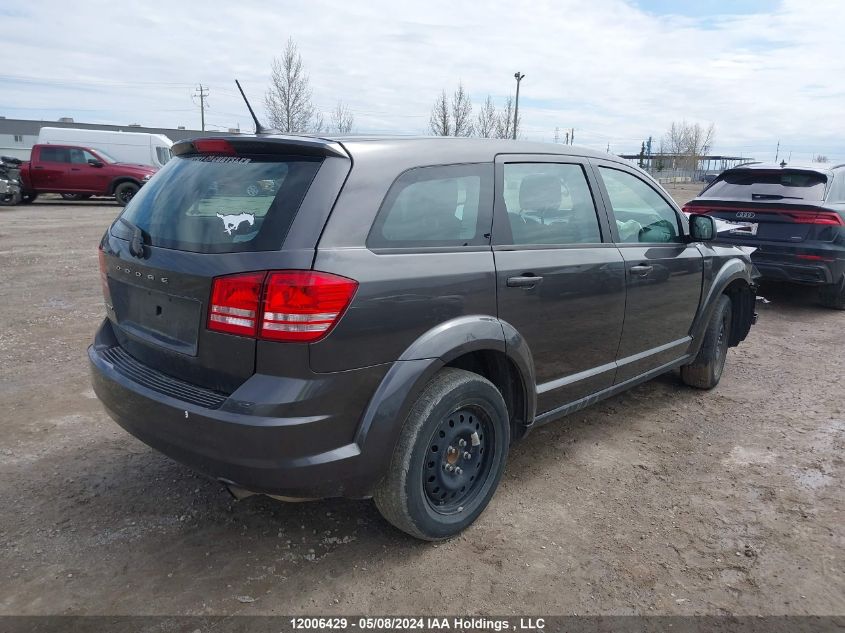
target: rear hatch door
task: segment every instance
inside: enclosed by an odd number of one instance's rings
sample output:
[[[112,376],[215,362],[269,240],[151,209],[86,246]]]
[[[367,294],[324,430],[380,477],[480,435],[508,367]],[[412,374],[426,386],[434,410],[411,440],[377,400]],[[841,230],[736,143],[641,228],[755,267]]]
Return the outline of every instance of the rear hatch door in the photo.
[[[201,140],[174,145],[174,158],[136,195],[104,237],[101,247],[101,264],[108,315],[121,348],[138,361],[165,374],[208,389],[229,394],[255,372],[256,339],[212,330],[208,326],[210,296],[214,277],[256,271],[311,268],[318,237],[350,162],[340,146],[324,142],[250,138]]]

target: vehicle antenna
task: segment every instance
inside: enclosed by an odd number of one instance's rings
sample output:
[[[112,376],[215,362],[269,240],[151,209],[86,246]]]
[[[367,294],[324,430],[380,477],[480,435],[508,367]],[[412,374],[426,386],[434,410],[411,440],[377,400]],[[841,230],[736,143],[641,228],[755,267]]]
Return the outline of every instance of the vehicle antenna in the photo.
[[[252,108],[238,80],[234,80],[245,102],[251,116],[255,124],[255,133],[260,134],[266,132],[266,130],[259,121]]]

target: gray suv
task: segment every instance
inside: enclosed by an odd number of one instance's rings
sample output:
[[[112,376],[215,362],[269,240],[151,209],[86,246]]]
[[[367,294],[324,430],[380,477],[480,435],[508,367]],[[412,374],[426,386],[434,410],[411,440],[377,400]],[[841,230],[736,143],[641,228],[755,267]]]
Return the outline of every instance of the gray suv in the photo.
[[[174,157],[134,198],[102,238],[99,261],[107,314],[89,350],[95,391],[117,423],[150,446],[224,483],[237,497],[259,492],[280,498],[372,497],[387,520],[416,538],[445,539],[469,525],[485,509],[502,475],[511,442],[538,426],[676,368],[687,385],[710,389],[719,382],[728,348],[744,340],[754,320],[754,266],[738,247],[714,243],[715,221],[706,215],[685,216],[656,182],[625,161],[585,149],[523,142],[465,139],[318,138],[262,135],[193,140],[173,146]],[[240,185],[271,181],[273,195],[250,197]]]

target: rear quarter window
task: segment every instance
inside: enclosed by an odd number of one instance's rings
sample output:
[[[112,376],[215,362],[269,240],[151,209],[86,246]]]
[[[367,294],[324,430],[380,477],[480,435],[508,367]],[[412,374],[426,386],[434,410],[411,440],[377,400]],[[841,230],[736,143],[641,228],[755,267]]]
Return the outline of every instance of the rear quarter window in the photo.
[[[310,185],[321,164],[321,160],[304,157],[188,155],[173,158],[136,194],[121,216],[141,228],[153,246],[205,253],[275,250],[279,249]],[[116,237],[129,239],[129,228],[117,221],[110,230]]]
[[[492,217],[492,186],[493,164],[465,164],[414,168],[400,175],[389,190],[371,229],[367,241],[368,248],[394,248],[480,245],[489,243]]]

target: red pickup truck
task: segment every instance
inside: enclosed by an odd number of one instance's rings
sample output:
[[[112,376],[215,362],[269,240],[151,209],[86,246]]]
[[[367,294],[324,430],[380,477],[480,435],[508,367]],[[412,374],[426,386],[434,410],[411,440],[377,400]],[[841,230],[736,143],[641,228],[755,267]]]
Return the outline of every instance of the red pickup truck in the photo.
[[[40,193],[57,193],[68,199],[83,199],[93,196],[113,196],[120,206],[126,205],[143,184],[157,171],[150,166],[119,163],[100,150],[87,147],[39,144],[33,147],[30,161],[21,165],[22,202],[32,202]]]

